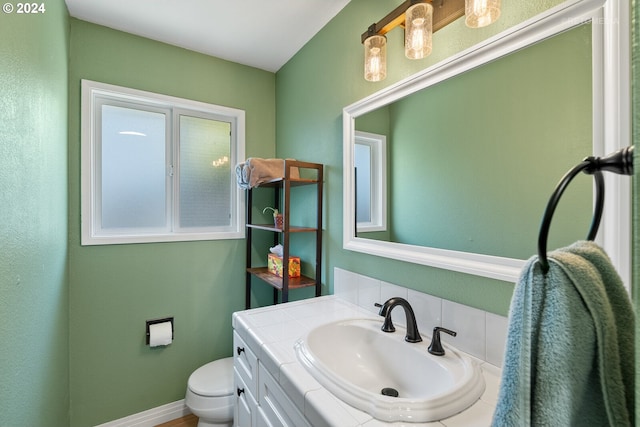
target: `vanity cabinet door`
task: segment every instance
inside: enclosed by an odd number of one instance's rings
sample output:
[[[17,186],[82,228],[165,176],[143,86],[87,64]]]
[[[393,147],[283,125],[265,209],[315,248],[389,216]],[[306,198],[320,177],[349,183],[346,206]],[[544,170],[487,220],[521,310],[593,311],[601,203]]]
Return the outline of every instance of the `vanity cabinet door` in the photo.
[[[295,405],[263,365],[259,362],[259,395],[258,400],[260,407],[260,415],[258,415],[258,422],[260,426],[269,427],[311,427]]]
[[[234,418],[234,427],[256,427],[257,425],[256,418],[258,409],[256,400],[250,392],[236,369],[234,369],[234,380],[236,391],[235,395]]]
[[[257,396],[258,359],[254,352],[249,348],[241,337],[234,331],[233,337],[234,351],[234,367],[250,391],[253,396]]]

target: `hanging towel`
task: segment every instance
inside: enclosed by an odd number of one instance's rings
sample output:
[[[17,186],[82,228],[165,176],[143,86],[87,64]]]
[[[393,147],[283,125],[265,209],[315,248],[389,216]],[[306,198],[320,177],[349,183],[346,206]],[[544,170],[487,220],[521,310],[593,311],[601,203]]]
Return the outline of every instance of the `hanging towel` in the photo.
[[[547,426],[632,426],[634,421],[634,312],[621,280],[604,251],[594,242],[582,241],[549,254],[549,271],[544,275],[536,257],[532,257],[525,266],[514,291],[510,309],[508,331],[500,390],[492,425],[496,427]]]
[[[247,189],[255,187],[265,182],[285,177],[285,159],[279,159],[249,158],[243,163],[239,163],[236,167],[237,184],[243,189]],[[296,167],[291,169],[291,178],[299,178],[299,169]]]

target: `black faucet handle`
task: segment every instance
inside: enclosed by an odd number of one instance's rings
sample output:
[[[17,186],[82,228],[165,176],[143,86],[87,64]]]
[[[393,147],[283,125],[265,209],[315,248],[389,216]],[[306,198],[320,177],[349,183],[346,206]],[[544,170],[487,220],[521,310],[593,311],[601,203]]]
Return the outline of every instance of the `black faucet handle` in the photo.
[[[434,334],[437,333],[438,333],[439,336],[439,332],[444,332],[454,337],[457,335],[457,332],[441,327],[435,327],[434,330]]]
[[[444,349],[441,343],[440,332],[444,332],[454,337],[458,334],[456,332],[442,327],[435,327],[433,330],[433,334],[431,343],[428,349],[429,353],[438,356],[443,356],[445,353]]]
[[[378,315],[383,317],[387,316],[387,315],[389,311],[389,306],[386,304],[374,303],[374,306],[378,308],[379,308],[379,310]]]
[[[395,332],[395,328],[392,321],[388,307],[386,304],[384,305],[378,303],[374,303],[374,307],[379,307],[380,309],[378,314],[385,318],[383,325],[381,328],[382,331],[387,332]]]

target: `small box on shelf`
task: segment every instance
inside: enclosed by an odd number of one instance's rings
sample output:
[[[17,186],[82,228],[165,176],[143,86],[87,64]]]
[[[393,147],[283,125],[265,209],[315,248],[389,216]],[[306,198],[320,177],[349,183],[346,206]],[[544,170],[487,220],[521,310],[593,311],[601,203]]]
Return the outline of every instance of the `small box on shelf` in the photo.
[[[279,277],[283,277],[283,258],[279,257],[271,252],[268,256],[268,268],[269,272]],[[300,277],[301,270],[299,257],[289,256],[288,277],[293,278]]]

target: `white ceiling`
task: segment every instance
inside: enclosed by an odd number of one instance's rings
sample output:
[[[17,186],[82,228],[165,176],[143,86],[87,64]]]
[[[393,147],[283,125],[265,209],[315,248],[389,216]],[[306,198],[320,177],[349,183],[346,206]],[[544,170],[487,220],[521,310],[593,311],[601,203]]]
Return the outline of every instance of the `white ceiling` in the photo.
[[[83,20],[239,63],[273,72],[277,71],[323,27],[348,4],[349,0],[65,0],[71,16]]]

